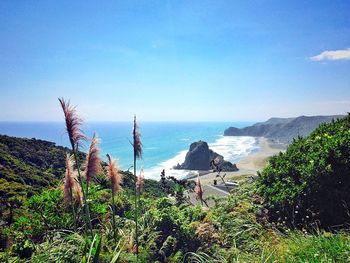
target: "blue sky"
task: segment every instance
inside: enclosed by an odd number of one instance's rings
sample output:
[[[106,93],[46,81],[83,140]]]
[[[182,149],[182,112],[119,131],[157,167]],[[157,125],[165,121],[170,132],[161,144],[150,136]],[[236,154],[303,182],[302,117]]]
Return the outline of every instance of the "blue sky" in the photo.
[[[87,120],[129,121],[135,113],[143,121],[258,121],[274,116],[288,116],[345,113],[350,110],[350,1],[163,1],[9,1],[1,0],[0,8],[0,120],[54,121],[63,119],[57,99],[64,96],[78,106],[78,111]]]

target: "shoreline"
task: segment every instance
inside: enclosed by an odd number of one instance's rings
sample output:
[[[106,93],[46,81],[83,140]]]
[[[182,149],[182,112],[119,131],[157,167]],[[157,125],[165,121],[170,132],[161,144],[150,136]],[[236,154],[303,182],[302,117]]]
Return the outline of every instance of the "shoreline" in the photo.
[[[228,136],[218,135],[215,141],[208,143],[209,148],[223,156],[224,156],[225,160],[228,160],[234,163],[239,160],[246,157],[246,151],[248,151],[249,155],[255,153],[260,150],[259,144],[256,137],[248,136]],[[183,163],[185,159],[188,152],[188,149],[182,150],[172,157],[171,158],[161,162],[150,168],[144,170],[146,178],[158,180],[160,173],[164,168],[166,175],[173,176],[178,179],[187,179],[196,178],[199,174],[200,176],[212,172],[211,170],[199,170],[177,169],[173,168],[178,164]]]
[[[222,172],[222,174],[226,174],[226,179],[234,179],[235,177],[248,176],[255,176],[259,170],[260,170],[266,165],[268,158],[280,152],[286,150],[280,145],[275,143],[268,139],[264,137],[257,137],[259,145],[259,150],[249,155],[236,163],[239,170],[234,172]],[[216,177],[217,173],[211,170],[207,171],[198,171],[201,181],[202,185],[212,185],[213,181]],[[185,179],[192,180],[196,179],[196,176],[192,176]]]

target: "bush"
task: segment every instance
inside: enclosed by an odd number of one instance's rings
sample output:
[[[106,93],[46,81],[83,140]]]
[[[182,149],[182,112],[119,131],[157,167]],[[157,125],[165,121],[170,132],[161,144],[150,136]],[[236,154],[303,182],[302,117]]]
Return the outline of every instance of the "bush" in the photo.
[[[11,227],[11,231],[19,231],[23,233],[28,238],[32,240],[39,241],[49,232],[56,229],[68,229],[73,227],[73,219],[70,213],[65,213],[65,205],[56,205],[59,204],[63,204],[63,196],[60,188],[56,189],[48,190],[40,194],[32,196],[29,200],[25,202],[24,209],[25,210],[24,215],[17,218],[15,222]]]
[[[205,214],[199,206],[193,207],[184,204],[177,207],[172,200],[168,198],[159,198],[155,203],[155,207],[144,213],[143,220],[147,221],[148,229],[157,233],[157,237],[155,238],[156,246],[159,250],[158,252],[152,251],[154,254],[150,260],[164,260],[164,258],[174,257],[178,251],[182,252],[195,251],[199,248],[199,240],[195,233],[195,222],[201,220],[205,217]]]
[[[343,227],[350,223],[350,216],[348,208],[350,204],[350,114],[344,118],[336,120],[328,124],[322,124],[306,138],[298,138],[288,147],[285,153],[281,153],[271,158],[268,165],[259,175],[258,184],[260,194],[265,198],[265,205],[268,210],[269,220],[285,223],[290,226],[300,227],[306,227],[315,226],[324,228],[337,227]]]

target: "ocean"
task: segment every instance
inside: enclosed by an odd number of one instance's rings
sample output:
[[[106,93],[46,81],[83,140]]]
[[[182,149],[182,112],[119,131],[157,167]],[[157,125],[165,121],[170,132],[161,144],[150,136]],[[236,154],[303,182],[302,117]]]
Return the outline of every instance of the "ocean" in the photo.
[[[224,130],[230,126],[243,127],[253,124],[249,122],[139,122],[139,129],[143,146],[143,156],[138,163],[138,168],[143,167],[146,178],[159,179],[160,173],[164,168],[167,175],[172,175],[181,178],[187,175],[190,171],[176,170],[171,169],[173,166],[184,161],[186,153],[191,143],[200,140],[208,142],[210,148],[216,152],[224,156],[225,160],[235,163],[258,149],[259,145],[254,137],[242,136],[235,136],[229,137],[223,136]],[[95,131],[101,140],[100,146],[103,160],[107,160],[105,156],[108,153],[117,160],[121,169],[126,170],[132,166],[133,162],[133,152],[131,144],[132,138],[132,122],[90,122],[84,124],[83,129],[86,134],[91,138]],[[0,134],[5,134],[11,136],[40,139],[54,142],[58,145],[69,147],[69,143],[63,122],[0,122]],[[88,147],[87,142],[82,150],[86,151]]]

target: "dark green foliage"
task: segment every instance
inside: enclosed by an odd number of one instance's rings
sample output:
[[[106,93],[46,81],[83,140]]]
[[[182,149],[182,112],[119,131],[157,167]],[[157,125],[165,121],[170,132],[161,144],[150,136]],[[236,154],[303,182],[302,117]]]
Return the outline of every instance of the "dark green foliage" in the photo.
[[[10,228],[15,232],[19,231],[29,238],[34,241],[40,241],[49,232],[56,229],[71,229],[73,226],[73,218],[71,213],[65,213],[66,205],[64,204],[62,191],[59,189],[46,190],[41,194],[32,196],[29,200],[24,203],[23,215],[17,218],[16,222]]]
[[[350,213],[349,213],[350,201],[350,113],[348,116],[328,124],[322,124],[306,138],[298,138],[290,145],[285,153],[281,153],[271,158],[269,164],[261,173],[258,180],[260,193],[264,198],[269,218],[273,221],[285,222],[287,225],[299,227],[316,225],[323,228],[334,227],[346,227],[350,222]]]
[[[179,205],[183,203],[189,203],[189,199],[186,193],[191,192],[193,192],[195,187],[195,182],[193,181],[187,180],[185,179],[179,180],[172,176],[165,176],[165,173],[162,172],[161,177],[160,184],[163,191],[169,195],[175,198],[177,204]]]
[[[177,205],[174,199],[164,197],[160,198],[141,196],[139,205],[140,213],[139,223],[140,229],[140,244],[139,262],[189,262],[190,258],[203,258],[205,262],[254,262],[305,262],[313,258],[318,259],[348,260],[349,236],[345,235],[327,233],[319,235],[305,235],[299,231],[282,237],[273,233],[271,229],[265,229],[256,219],[255,214],[257,207],[253,203],[255,188],[255,184],[241,184],[238,190],[227,199],[218,200],[217,205],[206,212],[199,206]],[[0,261],[5,262],[28,258],[32,262],[81,262],[90,258],[90,263],[98,255],[99,262],[110,262],[115,255],[119,258],[118,262],[136,262],[136,256],[130,242],[134,230],[132,192],[127,189],[123,190],[116,195],[117,211],[122,210],[116,217],[116,223],[119,233],[115,243],[111,229],[111,215],[109,207],[111,194],[105,189],[94,182],[91,186],[90,205],[94,231],[99,237],[98,242],[84,234],[82,225],[84,222],[80,217],[78,231],[73,231],[73,219],[69,207],[65,207],[62,202],[63,195],[60,188],[45,191],[38,195],[34,196],[24,203],[23,211],[25,215],[17,218],[15,223],[5,231],[10,237],[10,247],[4,252],[0,252]]]
[[[24,139],[0,135],[0,217],[9,224],[11,224],[14,216],[18,214],[17,208],[21,206],[23,200],[32,196],[40,192],[45,188],[52,186],[56,186],[63,176],[65,169],[65,153],[69,152],[68,148],[57,146],[54,143],[41,140],[31,139]],[[80,152],[80,157],[83,158],[84,154]]]
[[[255,191],[255,185],[247,183],[241,185],[235,192],[230,195],[226,202],[222,202],[215,205],[214,209],[212,209],[210,216],[214,224],[221,234],[221,242],[227,246],[234,247],[239,250],[249,252],[256,250],[260,238],[263,234],[262,225],[258,223],[255,214],[257,207],[252,203],[253,199],[252,197]]]
[[[161,189],[160,183],[157,181],[148,179],[144,179],[144,185],[143,189],[142,194],[151,197],[163,197],[165,196],[165,192]],[[128,172],[122,172],[123,182],[122,181],[122,186],[125,190],[129,191],[133,191],[133,189],[135,186],[135,177],[132,173]]]
[[[144,195],[152,197],[163,197],[167,194],[163,190],[161,186],[160,182],[154,180],[148,179],[144,179],[144,183],[143,194]],[[125,171],[120,171],[120,172],[122,176],[122,182],[121,187],[126,191],[130,193],[133,193],[135,185],[135,177],[131,172]],[[98,175],[94,181],[104,189],[109,190],[110,192],[111,187],[111,183],[105,175],[101,174],[102,175]]]
[[[196,251],[200,245],[199,240],[195,234],[195,227],[191,223],[201,220],[205,217],[205,213],[199,206],[195,207],[189,206],[184,204],[177,207],[174,202],[167,198],[160,198],[155,203],[151,210],[146,211],[143,218],[148,222],[149,228],[159,234],[155,241],[158,248],[158,252],[148,259],[152,261],[157,260],[163,260],[171,256],[175,255],[177,251],[181,251],[185,253],[189,251]]]
[[[179,196],[180,191],[178,187],[188,183],[164,178],[163,183],[145,179],[145,186],[138,203],[139,243],[138,262],[308,262],[345,262],[350,260],[349,247],[349,235],[345,233],[331,233],[321,232],[314,234],[286,230],[282,236],[267,225],[260,224],[255,213],[261,209],[261,197],[257,196],[255,183],[241,182],[238,188],[228,197],[215,197],[215,206],[207,209],[197,206],[188,205],[182,201],[183,193]],[[86,222],[83,218],[82,207],[76,202],[77,226],[75,230],[71,204],[64,203],[62,189],[54,182],[55,188],[49,184],[44,187],[38,186],[40,193],[32,192],[33,186],[1,178],[0,193],[7,198],[3,205],[7,206],[6,217],[14,221],[11,226],[2,223],[0,227],[0,241],[4,243],[0,252],[0,262],[136,262],[135,245],[134,197],[135,177],[131,173],[123,172],[123,189],[116,194],[114,207],[112,207],[110,183],[102,173],[91,182],[88,201],[92,223],[93,235],[84,231]],[[323,150],[316,155],[313,168],[327,178],[330,172],[327,162],[321,160],[322,154],[335,151],[342,156],[334,142],[327,148],[322,147],[329,141],[325,140],[318,147]],[[300,161],[299,169],[310,160],[311,149],[299,160],[300,148],[308,139],[300,139],[295,144],[293,152],[298,149],[293,158]],[[321,132],[326,138],[337,137],[342,142],[339,138],[329,131],[326,125]],[[280,191],[278,196],[270,199],[276,202],[288,198]],[[112,222],[112,208],[116,212],[114,217],[117,230],[115,235]],[[284,162],[279,169],[286,167],[291,171],[289,162]],[[268,186],[261,184],[261,177],[259,182],[260,190]],[[344,165],[346,169],[348,162],[337,162]],[[333,165],[331,171],[339,171]],[[288,196],[295,197],[292,192],[288,192]],[[264,214],[260,214],[259,219],[264,218]],[[302,174],[305,181],[307,173]],[[309,158],[305,163],[302,158]],[[296,185],[292,190],[299,189]],[[21,163],[17,162],[12,168]]]
[[[17,232],[14,241],[15,241],[13,246],[12,247],[12,252],[20,258],[22,259],[26,259],[31,258],[32,255],[34,251],[34,245],[31,240],[29,240],[25,235],[24,237],[23,233]]]

